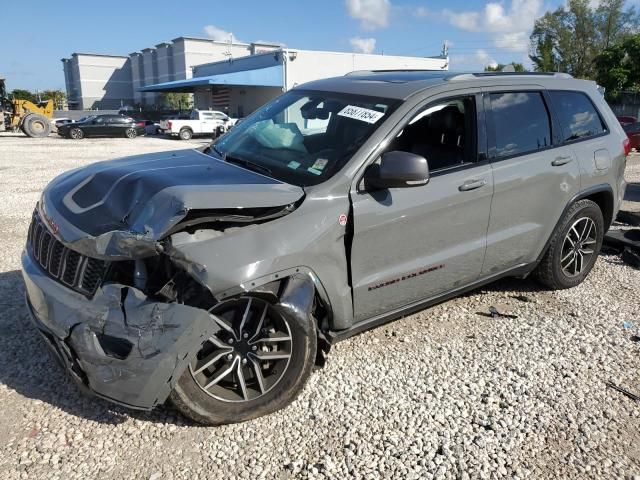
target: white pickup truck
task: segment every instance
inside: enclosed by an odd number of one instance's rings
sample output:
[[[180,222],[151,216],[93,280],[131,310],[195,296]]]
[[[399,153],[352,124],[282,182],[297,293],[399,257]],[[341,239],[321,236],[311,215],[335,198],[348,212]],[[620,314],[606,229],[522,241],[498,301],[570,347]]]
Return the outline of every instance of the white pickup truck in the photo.
[[[219,111],[207,110],[193,110],[190,115],[189,119],[169,119],[160,121],[160,132],[178,137],[183,140],[188,140],[197,135],[207,135],[211,136],[225,132],[234,125],[236,120],[231,118],[224,113]]]

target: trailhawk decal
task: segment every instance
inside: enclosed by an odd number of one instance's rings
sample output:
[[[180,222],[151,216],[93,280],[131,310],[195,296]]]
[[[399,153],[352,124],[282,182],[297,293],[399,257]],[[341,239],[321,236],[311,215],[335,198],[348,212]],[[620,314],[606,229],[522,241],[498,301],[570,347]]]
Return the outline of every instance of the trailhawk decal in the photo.
[[[425,268],[412,272],[406,274],[402,276],[376,284],[372,284],[368,286],[368,291],[370,291],[385,287],[394,284],[432,272],[443,268],[446,266],[443,264],[437,265]]]
[[[350,118],[362,121],[367,123],[374,124],[381,118],[384,116],[384,113],[378,111],[360,107],[348,105],[339,112],[338,115],[339,116]]]

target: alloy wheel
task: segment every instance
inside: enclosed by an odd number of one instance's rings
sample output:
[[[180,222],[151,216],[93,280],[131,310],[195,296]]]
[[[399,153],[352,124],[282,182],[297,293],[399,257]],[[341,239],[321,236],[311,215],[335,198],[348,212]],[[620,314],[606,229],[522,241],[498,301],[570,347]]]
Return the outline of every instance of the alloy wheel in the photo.
[[[562,245],[560,262],[563,273],[569,277],[575,277],[581,274],[589,263],[595,252],[595,246],[597,242],[597,228],[595,222],[589,217],[582,217],[575,221],[568,231]]]
[[[130,128],[126,130],[125,135],[129,138],[131,139],[136,137],[137,135],[136,129]]]
[[[265,301],[254,297],[247,297],[223,303],[210,310],[213,319],[220,328],[217,334],[208,339],[189,366],[190,372],[200,389],[212,397],[225,402],[243,402],[258,399],[273,389],[283,377],[289,365],[293,344],[291,330],[287,320],[275,312],[272,305]]]

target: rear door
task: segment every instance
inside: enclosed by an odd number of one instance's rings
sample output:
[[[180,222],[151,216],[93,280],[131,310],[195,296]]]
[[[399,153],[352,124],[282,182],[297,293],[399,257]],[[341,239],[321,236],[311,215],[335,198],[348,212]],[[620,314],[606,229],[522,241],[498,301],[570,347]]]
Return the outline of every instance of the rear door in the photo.
[[[351,255],[355,321],[361,321],[471,283],[479,277],[486,248],[486,237],[493,186],[491,168],[478,149],[478,138],[484,138],[484,129],[478,131],[477,124],[483,124],[480,104],[476,102],[482,97],[471,94],[434,99],[396,128],[392,134],[387,151],[400,150],[419,154],[427,158],[431,175],[428,183],[422,186],[370,191],[355,187],[351,194],[353,209],[353,238]]]
[[[573,151],[569,146],[563,145],[559,126],[551,108],[548,93],[540,87],[533,86],[516,89],[488,88],[484,96],[487,119],[487,128],[489,147],[489,156],[493,170],[494,192],[487,238],[487,249],[483,271],[485,276],[534,262],[542,250],[567,204],[580,189],[580,170]]]

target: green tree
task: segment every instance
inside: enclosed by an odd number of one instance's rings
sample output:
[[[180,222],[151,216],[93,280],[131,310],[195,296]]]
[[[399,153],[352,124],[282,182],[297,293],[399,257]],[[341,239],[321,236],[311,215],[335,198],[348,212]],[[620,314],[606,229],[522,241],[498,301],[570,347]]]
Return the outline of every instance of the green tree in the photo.
[[[187,93],[167,92],[169,93],[160,93],[160,104],[167,108],[178,110],[189,109],[193,105],[191,94]]]
[[[507,64],[498,63],[495,67],[490,65],[486,66],[484,70],[488,72],[499,72],[509,65],[512,66],[515,72],[525,72],[527,71],[522,63],[518,63],[514,61]]]
[[[638,31],[640,20],[634,7],[625,8],[625,0],[601,0],[595,9],[589,0],[569,0],[566,5],[545,14],[536,20],[530,39],[531,43],[531,52],[530,57],[536,71],[561,71],[569,73],[578,78],[595,78],[596,74],[595,58],[604,50],[621,43]]]
[[[594,14],[594,20],[599,39],[598,43],[601,49],[605,49],[615,44],[623,42],[627,38],[635,33],[638,29],[639,20],[637,10],[632,6],[624,10],[625,0],[601,0]]]
[[[9,94],[9,98],[14,98],[18,100],[27,100],[33,102],[37,102],[37,98],[36,97],[31,91],[24,89],[15,89]]]
[[[42,100],[53,100],[56,109],[62,109],[66,98],[66,93],[58,89],[51,90],[46,90],[41,93]]]
[[[605,49],[594,59],[595,71],[596,71],[595,78],[598,84],[605,88],[605,95],[608,101],[617,101],[622,91],[640,91],[640,35],[634,35],[627,38],[624,42],[612,45]]]

